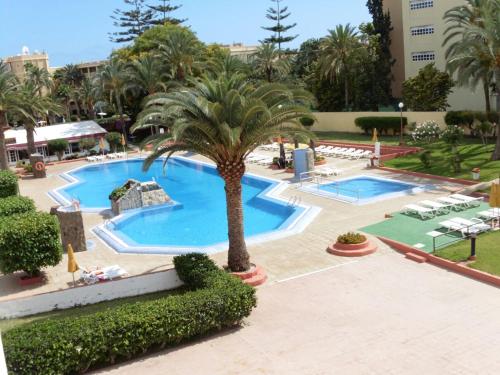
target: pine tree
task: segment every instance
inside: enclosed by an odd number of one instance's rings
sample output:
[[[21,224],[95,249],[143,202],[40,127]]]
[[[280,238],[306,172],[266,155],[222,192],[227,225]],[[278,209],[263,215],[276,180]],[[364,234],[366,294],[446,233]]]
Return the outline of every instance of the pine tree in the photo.
[[[384,13],[383,6],[383,0],[367,0],[367,5],[369,12],[372,16],[373,34],[379,37],[380,50],[377,63],[377,77],[376,81],[379,87],[378,88],[379,100],[379,104],[389,104],[392,97],[391,83],[393,78],[392,73],[392,67],[396,61],[392,57],[390,48],[391,44],[391,38],[390,34],[393,29],[391,22],[390,12]]]
[[[276,4],[276,8],[270,7],[267,11],[266,17],[271,20],[276,22],[275,26],[267,27],[261,27],[264,29],[270,31],[274,33],[271,37],[264,39],[264,43],[277,44],[280,52],[282,51],[281,46],[283,44],[292,41],[298,37],[298,35],[290,36],[284,36],[285,33],[296,26],[296,22],[290,25],[283,25],[282,21],[290,16],[292,12],[288,12],[288,7],[281,8],[280,3],[284,0],[270,0]]]
[[[161,3],[157,5],[147,5],[154,13],[155,17],[151,21],[151,25],[162,25],[168,22],[175,25],[180,24],[186,21],[186,19],[180,19],[174,18],[169,16],[170,13],[175,11],[182,7],[182,5],[171,5],[169,0],[157,0]]]
[[[115,9],[111,18],[115,20],[114,26],[123,29],[120,31],[110,34],[110,40],[117,43],[129,42],[133,40],[138,36],[139,36],[151,26],[151,21],[155,15],[152,9],[145,9],[144,0],[124,0],[125,4],[131,6],[130,10]]]

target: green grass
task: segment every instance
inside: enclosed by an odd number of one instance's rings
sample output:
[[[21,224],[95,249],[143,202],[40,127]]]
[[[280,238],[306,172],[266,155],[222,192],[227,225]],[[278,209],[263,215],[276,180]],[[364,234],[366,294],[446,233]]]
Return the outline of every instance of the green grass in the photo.
[[[459,146],[459,150],[462,161],[462,171],[456,174],[452,169],[450,159],[452,155],[449,146],[442,142],[437,142],[432,144],[420,145],[419,146],[431,151],[431,166],[427,169],[419,159],[418,154],[414,154],[398,158],[385,162],[385,166],[394,168],[426,173],[443,176],[466,179],[472,179],[471,170],[477,167],[481,169],[481,181],[489,181],[499,177],[500,171],[500,161],[491,161],[490,159],[495,145],[483,145],[477,140],[471,139],[467,139],[462,146]]]
[[[500,231],[479,235],[478,237],[476,245],[476,261],[468,264],[469,267],[489,273],[500,276],[500,252],[497,244],[500,242]],[[463,241],[461,242],[439,250],[434,253],[437,256],[457,262],[466,261],[470,255],[470,241]]]
[[[90,314],[112,308],[122,305],[142,301],[153,300],[165,297],[181,291],[183,289],[178,289],[174,291],[167,291],[143,295],[135,297],[125,298],[102,302],[100,303],[62,310],[57,310],[45,313],[19,318],[3,320],[0,320],[0,331],[4,332],[16,327],[30,322],[48,319],[54,319],[79,316]]]
[[[361,133],[338,132],[333,131],[329,132],[315,132],[319,140],[326,140],[346,142],[357,143],[372,143],[372,136]],[[382,144],[387,145],[399,145],[399,136],[386,135],[378,136],[379,140]],[[405,137],[405,141],[409,141],[411,139],[409,137]]]

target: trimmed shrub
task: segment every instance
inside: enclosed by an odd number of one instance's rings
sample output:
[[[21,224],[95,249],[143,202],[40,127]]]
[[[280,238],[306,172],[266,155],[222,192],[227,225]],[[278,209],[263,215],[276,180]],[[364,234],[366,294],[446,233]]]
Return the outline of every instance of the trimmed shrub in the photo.
[[[55,140],[51,140],[47,143],[49,150],[50,150],[56,154],[59,161],[61,161],[64,154],[64,151],[68,148],[69,142],[65,139],[53,139]]]
[[[348,232],[348,233],[338,236],[337,241],[338,242],[344,244],[360,244],[366,241],[367,240],[366,236],[363,235],[358,233]]]
[[[421,142],[431,143],[439,138],[441,131],[439,125],[434,121],[426,121],[416,125],[413,134],[414,139]]]
[[[29,198],[21,196],[10,196],[12,197],[0,198],[0,217],[10,216],[20,214],[31,212],[35,212],[36,208],[33,200]]]
[[[469,111],[450,111],[446,113],[445,118],[445,122],[447,125],[468,126],[472,125],[473,122],[475,117],[473,112]]]
[[[24,271],[30,276],[34,276],[38,275],[43,267],[54,266],[58,264],[62,259],[62,247],[60,241],[60,234],[59,225],[56,217],[47,213],[33,212],[7,217],[0,220],[0,271],[6,274],[18,271]]]
[[[188,286],[194,289],[198,289],[204,287],[205,275],[219,270],[215,263],[205,254],[193,253],[186,256],[174,257],[174,265],[180,279]]]
[[[401,117],[390,116],[392,117],[360,117],[355,119],[355,123],[357,127],[361,128],[365,133],[369,133],[371,131],[375,128],[381,133],[391,130],[395,133],[400,131],[401,123]],[[408,123],[407,117],[403,117],[403,126],[405,127]]]
[[[3,198],[16,195],[18,194],[18,179],[16,175],[12,172],[8,170],[0,171],[0,198]]]
[[[87,315],[57,319],[51,319],[23,325],[7,331],[3,336],[4,350],[9,371],[16,374],[71,374],[82,373],[95,366],[109,364],[143,354],[149,349],[175,345],[192,338],[239,324],[244,318],[248,316],[256,305],[255,290],[237,278],[219,269],[209,259],[190,254],[179,258],[190,257],[191,259],[177,259],[173,261],[180,266],[179,274],[186,283],[193,282],[207,287],[148,301],[142,301],[123,305]],[[188,288],[193,289],[195,285],[187,284]]]
[[[432,152],[429,150],[424,150],[418,154],[418,156],[425,168],[427,168],[431,167],[432,157]]]

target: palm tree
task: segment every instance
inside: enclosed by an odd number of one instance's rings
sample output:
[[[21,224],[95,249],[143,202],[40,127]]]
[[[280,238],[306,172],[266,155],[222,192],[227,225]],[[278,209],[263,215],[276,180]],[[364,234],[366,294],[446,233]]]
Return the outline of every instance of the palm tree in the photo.
[[[164,42],[159,47],[160,53],[160,57],[164,59],[166,63],[170,68],[172,77],[181,82],[185,80],[187,75],[191,74],[193,68],[196,64],[196,60],[200,50],[200,44],[196,37],[193,33],[180,29],[174,29],[168,35]]]
[[[288,59],[280,57],[280,50],[276,48],[276,45],[271,43],[263,43],[258,48],[256,53],[252,55],[253,61],[253,67],[257,74],[264,77],[267,82],[271,82],[276,81],[277,77],[284,76],[290,71],[290,65]]]
[[[43,96],[43,89],[50,89],[52,86],[52,80],[50,74],[47,69],[38,67],[28,63],[25,67],[27,74],[27,81],[35,87],[39,96]]]
[[[79,91],[79,97],[85,107],[87,113],[90,119],[95,119],[95,115],[96,115],[94,107],[94,103],[96,99],[96,88],[91,80],[85,77],[80,86]]]
[[[160,91],[165,91],[167,86],[163,81],[165,77],[162,71],[160,61],[150,55],[146,55],[146,56],[129,64],[128,69],[128,81],[127,88],[133,91],[141,91],[143,94],[150,95],[154,94]]]
[[[20,86],[19,82],[15,76],[4,62],[0,60],[0,169],[5,170],[9,169],[5,143],[5,137],[4,130],[8,127],[7,114],[20,114],[26,117],[30,117],[31,115],[25,111],[20,93]]]
[[[226,196],[229,246],[228,255],[228,266],[233,271],[244,271],[250,268],[249,258],[244,237],[241,180],[245,172],[245,159],[253,150],[273,137],[285,134],[292,136],[299,134],[309,134],[300,124],[298,120],[304,116],[310,116],[309,105],[313,96],[302,89],[292,89],[280,84],[265,84],[252,85],[240,75],[227,76],[223,75],[217,79],[204,78],[201,82],[190,81],[191,86],[175,92],[155,95],[148,99],[144,110],[133,127],[133,131],[151,126],[149,118],[155,117],[169,128],[170,132],[154,135],[145,141],[153,143],[154,151],[145,161],[143,168],[147,170],[155,160],[166,154],[168,159],[174,153],[180,151],[189,151],[203,155],[215,163],[220,176],[224,179]]]
[[[446,56],[448,60],[448,67],[458,73],[459,82],[475,85],[482,80],[485,93],[489,98],[489,91],[486,90],[493,80],[495,84],[495,93],[500,93],[500,0],[468,0],[466,5],[453,8],[445,13],[444,18],[449,25],[445,32],[446,38],[443,45],[448,45]],[[496,147],[492,155],[492,160],[500,160],[500,123],[498,123]],[[496,111],[500,110],[500,96],[496,95]]]
[[[228,53],[223,56],[219,57],[215,57],[207,62],[207,67],[210,72],[215,76],[223,74],[230,76],[238,73],[248,75],[251,71],[250,65],[246,63],[239,58]]]
[[[348,24],[346,25],[337,25],[335,29],[329,30],[329,34],[321,42],[321,48],[319,64],[320,71],[323,76],[328,78],[333,81],[342,77],[344,82],[345,109],[349,110],[349,77],[351,62],[352,58],[359,49],[360,45],[357,33],[352,25]]]
[[[125,65],[117,60],[113,59],[101,69],[95,77],[96,81],[97,92],[103,97],[109,96],[109,102],[114,103],[119,114],[123,134],[126,140],[127,139],[127,135],[124,117],[124,112],[122,102],[122,97],[125,92],[127,84],[127,75]]]

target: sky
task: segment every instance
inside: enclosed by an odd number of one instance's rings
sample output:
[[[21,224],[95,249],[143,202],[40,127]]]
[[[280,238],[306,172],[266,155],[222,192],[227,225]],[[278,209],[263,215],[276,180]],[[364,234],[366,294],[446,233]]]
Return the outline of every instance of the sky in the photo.
[[[116,30],[110,17],[114,9],[124,7],[123,0],[0,0],[0,12],[2,16],[0,24],[0,58],[19,54],[23,46],[29,47],[30,51],[44,51],[48,53],[50,66],[57,67],[67,64],[106,59],[112,50],[123,45],[110,42],[107,34]],[[228,43],[238,42],[255,45],[270,33],[260,28],[271,23],[265,17],[266,8],[274,4],[269,0],[172,0],[172,4],[183,4],[182,8],[171,15],[180,18],[188,18],[187,23],[204,43]],[[318,38],[326,35],[327,31],[338,24],[350,23],[356,25],[368,21],[370,17],[365,6],[366,0],[284,0],[292,14],[288,19],[289,23],[297,23],[297,27],[291,33],[300,35],[289,47],[298,47],[300,43],[312,37]],[[156,0],[146,0],[149,4],[160,3]]]

